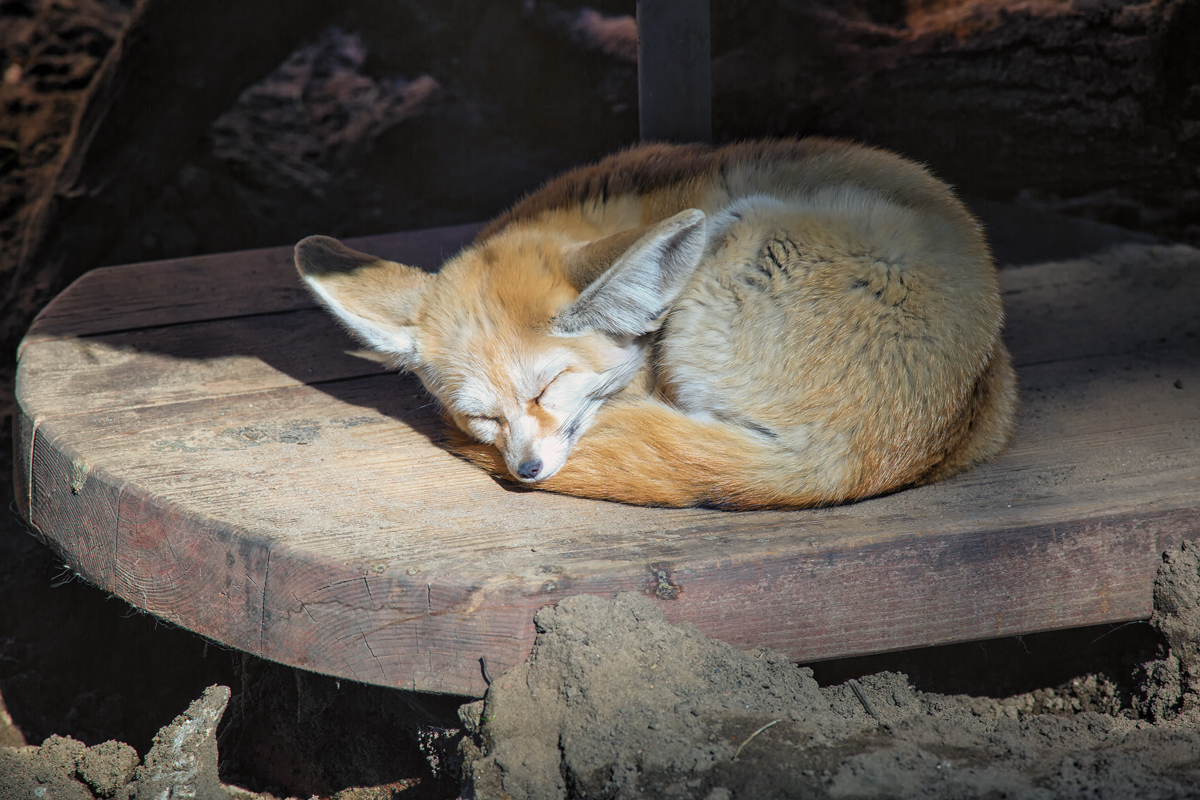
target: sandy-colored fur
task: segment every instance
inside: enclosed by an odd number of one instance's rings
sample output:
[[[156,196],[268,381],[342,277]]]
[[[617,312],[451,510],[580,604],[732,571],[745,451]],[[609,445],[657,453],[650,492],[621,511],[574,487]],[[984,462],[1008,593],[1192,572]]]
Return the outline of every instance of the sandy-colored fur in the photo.
[[[297,267],[318,296],[358,335],[418,374],[458,429],[454,449],[484,468],[551,491],[651,505],[709,505],[727,508],[801,507],[850,501],[945,477],[997,454],[1008,439],[1015,407],[1015,376],[1000,334],[1003,314],[995,271],[979,225],[950,190],[921,167],[890,153],[825,139],[747,143],[724,147],[651,145],[636,147],[554,180],[487,226],[474,243],[434,276],[347,250],[333,241],[314,236],[297,246]]]

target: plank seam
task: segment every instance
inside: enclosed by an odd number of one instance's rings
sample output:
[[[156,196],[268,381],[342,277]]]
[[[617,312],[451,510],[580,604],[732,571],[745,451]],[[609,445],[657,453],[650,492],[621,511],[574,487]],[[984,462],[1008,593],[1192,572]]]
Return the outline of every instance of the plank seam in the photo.
[[[110,572],[112,576],[110,590],[116,587],[118,578],[119,561],[121,550],[121,532],[122,528],[121,517],[123,502],[129,482],[124,482],[117,491],[114,516],[114,531],[113,535],[114,545],[111,552],[111,559]]]
[[[1075,363],[1091,360],[1108,359],[1131,356],[1137,356],[1152,353],[1157,355],[1168,354],[1174,351],[1188,351],[1184,344],[1180,343],[1175,345],[1168,344],[1155,348],[1144,348],[1102,353],[1095,353],[1038,361],[1025,362],[1014,360],[1014,366],[1018,371],[1022,369]]]
[[[147,403],[124,406],[98,407],[74,412],[63,412],[55,415],[55,421],[84,417],[95,414],[134,411],[145,409],[163,409],[200,402],[222,399],[248,398],[272,392],[307,387],[316,388],[353,381],[395,376],[404,374],[393,371],[380,371],[335,378],[323,379],[310,382],[298,382],[248,391],[244,391],[231,394],[215,394],[204,396],[193,396],[186,400],[175,400],[159,403]],[[99,441],[99,439],[88,440]]]
[[[138,326],[98,330],[81,333],[68,333],[54,334],[37,331],[39,338],[32,345],[48,342],[74,338],[81,339],[175,328],[190,325],[196,325],[257,318],[279,316],[320,309],[316,304],[291,308],[250,313],[191,319]]]
[[[274,545],[268,543],[263,575],[263,584],[261,588],[261,602],[260,619],[259,642],[259,655],[263,657],[266,652],[265,645],[265,632],[267,612],[267,595],[269,576],[271,558]]]
[[[34,458],[37,448],[37,443],[42,423],[42,417],[34,417],[30,439],[29,452],[27,456],[26,489],[27,495],[29,523],[32,528],[39,530],[34,521],[35,507],[34,503],[35,487]]]

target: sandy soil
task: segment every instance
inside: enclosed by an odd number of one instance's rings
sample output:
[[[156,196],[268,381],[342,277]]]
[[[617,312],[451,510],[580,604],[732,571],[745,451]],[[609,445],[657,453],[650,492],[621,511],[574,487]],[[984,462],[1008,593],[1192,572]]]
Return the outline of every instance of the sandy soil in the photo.
[[[251,790],[275,796],[361,798],[734,797],[1200,797],[1200,584],[1200,552],[1190,546],[1164,556],[1153,624],[1069,631],[797,667],[767,650],[744,653],[667,623],[644,598],[575,598],[538,615],[539,642],[527,663],[495,679],[485,701],[422,696],[340,681],[258,661],[164,626],[76,581],[11,513],[0,518],[0,797],[157,797],[168,778],[180,793],[214,799]],[[486,26],[496,38],[546,56],[502,65],[494,42],[454,40],[459,31],[430,17],[413,36],[439,37],[447,56],[428,71],[400,71],[407,39],[388,50],[346,20],[318,31],[197,138],[201,143],[80,270],[99,264],[277,244],[314,232],[355,235],[483,218],[560,167],[632,138],[629,24],[609,2],[588,18],[572,4],[534,4],[521,25],[493,10]],[[124,0],[5,0],[0,11],[0,271],[9,276],[22,253],[28,208],[45,191],[82,96],[132,11]],[[515,99],[501,96],[497,84],[534,80],[550,62],[564,73]],[[20,330],[50,287],[40,287],[11,309],[4,329]],[[11,501],[11,462],[0,460],[4,500]],[[537,114],[548,96],[562,113],[549,122]],[[583,74],[590,94],[571,91]],[[403,5],[415,20],[421,4]]]

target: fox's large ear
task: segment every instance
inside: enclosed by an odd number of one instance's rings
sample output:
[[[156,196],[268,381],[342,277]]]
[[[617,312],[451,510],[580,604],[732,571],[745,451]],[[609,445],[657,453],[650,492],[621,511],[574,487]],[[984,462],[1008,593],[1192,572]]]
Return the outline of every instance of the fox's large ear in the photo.
[[[301,276],[314,295],[354,334],[370,347],[398,359],[401,365],[412,365],[417,349],[415,317],[424,293],[432,276],[416,268],[395,263],[356,251],[329,237],[309,236],[295,246],[295,262]]]
[[[571,336],[597,329],[620,336],[638,336],[656,329],[669,306],[674,302],[699,263],[705,248],[706,218],[702,210],[689,209],[646,229],[619,233],[592,243],[575,254],[568,265],[568,276],[583,293],[553,320],[553,333]]]

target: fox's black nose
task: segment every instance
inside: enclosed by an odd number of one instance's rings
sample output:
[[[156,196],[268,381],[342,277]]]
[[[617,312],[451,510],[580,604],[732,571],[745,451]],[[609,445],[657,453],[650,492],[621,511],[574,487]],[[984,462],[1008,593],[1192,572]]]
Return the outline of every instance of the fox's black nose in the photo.
[[[518,477],[524,480],[533,480],[540,474],[543,468],[543,462],[537,458],[533,458],[518,465],[517,472]]]

